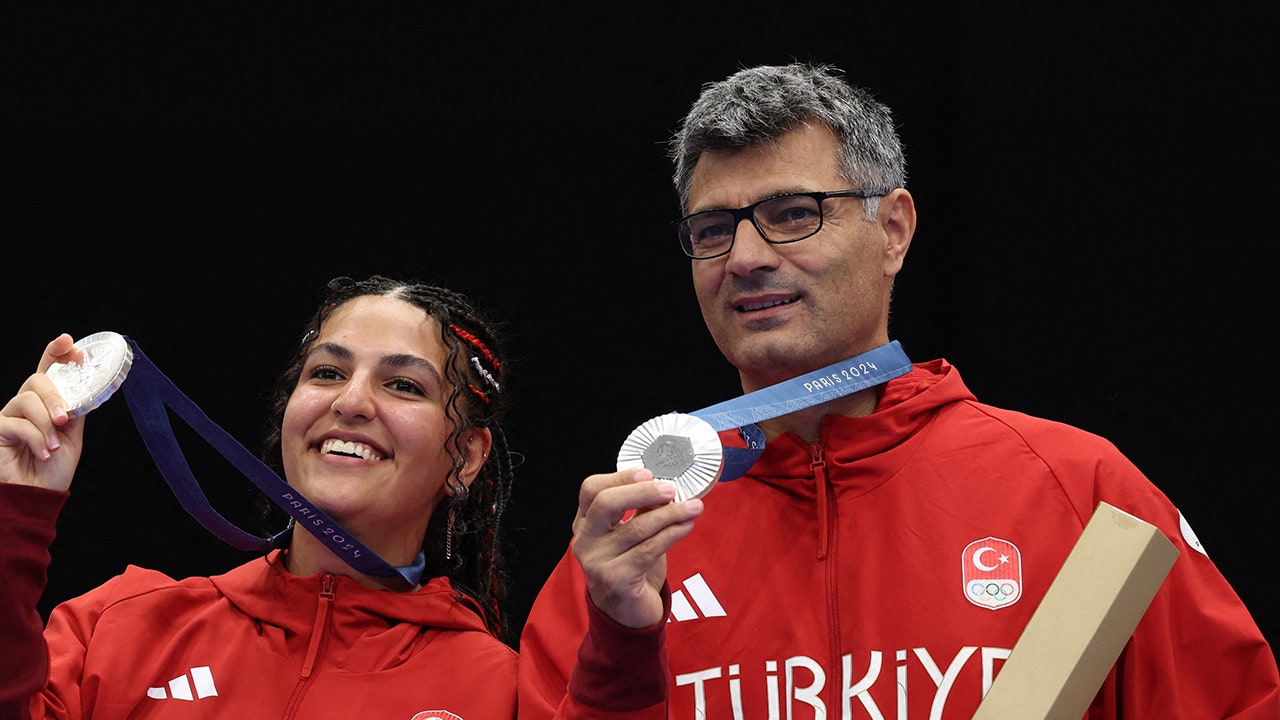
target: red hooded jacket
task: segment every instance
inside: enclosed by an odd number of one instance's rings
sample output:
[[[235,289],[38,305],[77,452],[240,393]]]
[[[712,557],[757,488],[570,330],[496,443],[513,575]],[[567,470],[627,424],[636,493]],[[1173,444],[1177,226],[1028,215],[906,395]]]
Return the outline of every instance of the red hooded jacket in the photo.
[[[1274,654],[1246,608],[1202,549],[1177,508],[1108,441],[1073,427],[978,403],[950,364],[938,359],[888,383],[876,412],[866,417],[827,416],[815,445],[789,433],[772,439],[747,476],[715,486],[694,529],[667,554],[671,611],[663,627],[628,632],[588,606],[580,566],[567,552],[533,605],[521,638],[520,718],[655,718],[732,720],[842,718],[968,720],[1101,500],[1156,525],[1181,553],[1089,710],[1091,720],[1126,718],[1275,720],[1280,717],[1280,679]]]
[[[392,720],[482,720],[515,718],[516,653],[487,631],[478,611],[439,577],[412,593],[381,592],[339,575],[293,576],[283,569],[277,551],[218,576],[174,580],[158,572],[133,567],[86,594],[56,606],[44,631],[35,607],[45,581],[55,519],[68,494],[31,487],[0,485],[0,637],[0,718],[118,719],[125,718],[384,718]]]

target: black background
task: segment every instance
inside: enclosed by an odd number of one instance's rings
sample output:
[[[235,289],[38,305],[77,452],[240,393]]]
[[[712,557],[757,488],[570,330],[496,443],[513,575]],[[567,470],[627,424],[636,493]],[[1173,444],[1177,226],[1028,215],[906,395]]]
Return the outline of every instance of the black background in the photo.
[[[1062,420],[1109,437],[1177,503],[1275,646],[1280,640],[1272,372],[1274,330],[1278,4],[1218,3],[1183,14],[1149,2],[1094,9],[1043,3],[796,4],[634,9],[621,4],[569,10],[470,3],[447,11],[418,4],[174,3],[151,9],[49,2],[8,9],[0,28],[4,90],[3,342],[0,375],[16,389],[54,335],[114,330],[129,335],[215,421],[256,451],[265,417],[265,395],[327,278],[376,272],[441,281],[468,292],[505,322],[514,349],[512,445],[525,456],[508,521],[517,548],[515,610],[518,623],[568,540],[580,479],[612,468],[618,445],[634,426],[663,411],[696,409],[740,393],[735,373],[715,350],[698,315],[684,260],[667,223],[678,214],[663,144],[702,85],[746,65],[802,59],[833,63],[896,110],[921,223],[897,286],[891,331],[915,360],[946,356],[986,402]],[[181,575],[217,573],[244,559],[187,517],[147,456],[122,400],[112,400],[89,419],[86,453],[55,542],[44,611],[135,563]],[[196,442],[187,454],[224,514],[242,518],[252,487]]]

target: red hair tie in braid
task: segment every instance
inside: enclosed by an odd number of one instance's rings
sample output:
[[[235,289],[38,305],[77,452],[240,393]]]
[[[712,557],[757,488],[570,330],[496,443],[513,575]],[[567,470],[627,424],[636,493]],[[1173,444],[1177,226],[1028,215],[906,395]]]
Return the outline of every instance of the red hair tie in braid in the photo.
[[[471,392],[481,399],[485,404],[490,404],[490,400],[484,392],[483,392],[474,385],[470,383],[466,383]]]
[[[456,325],[451,323],[449,327],[456,335],[476,349],[494,368],[500,378],[502,374],[501,364],[496,357],[478,337]],[[490,372],[481,365],[478,357],[472,355],[471,360],[477,371],[496,392],[501,392],[500,384]],[[473,386],[472,390],[482,397],[487,404],[488,399]]]

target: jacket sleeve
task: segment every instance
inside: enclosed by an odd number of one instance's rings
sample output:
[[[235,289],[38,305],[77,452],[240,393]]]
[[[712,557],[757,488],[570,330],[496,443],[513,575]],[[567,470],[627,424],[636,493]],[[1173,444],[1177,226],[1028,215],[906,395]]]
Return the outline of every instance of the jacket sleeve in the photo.
[[[621,626],[595,608],[588,597],[582,572],[571,552],[565,553],[539,592],[521,634],[518,684],[519,720],[667,720],[668,673],[665,643],[665,622],[649,628],[634,629]],[[669,589],[663,588],[664,605],[670,605]]]
[[[1240,720],[1262,720],[1280,718],[1280,678],[1274,653],[1247,608],[1202,548],[1186,520],[1171,504],[1152,503],[1149,509],[1140,507],[1129,512],[1157,524],[1180,552],[1168,576],[1149,607],[1116,667],[1122,685],[1120,717],[1209,717]]]
[[[1210,558],[1184,516],[1168,497],[1113,447],[1103,447],[1095,453],[1075,452],[1055,466],[1057,471],[1094,473],[1093,496],[1073,498],[1085,522],[1101,500],[1158,527],[1180,553],[1123,651],[1095,704],[1110,705],[1104,717],[1215,718],[1242,720],[1280,719],[1280,679],[1275,654],[1247,608]],[[1092,467],[1069,467],[1078,462],[1091,462]]]
[[[0,720],[29,717],[30,697],[44,688],[49,678],[49,655],[43,636],[44,624],[37,610],[37,604],[44,590],[51,558],[49,548],[55,536],[57,517],[69,494],[41,488],[0,483],[0,638],[4,638],[4,651],[0,653]]]

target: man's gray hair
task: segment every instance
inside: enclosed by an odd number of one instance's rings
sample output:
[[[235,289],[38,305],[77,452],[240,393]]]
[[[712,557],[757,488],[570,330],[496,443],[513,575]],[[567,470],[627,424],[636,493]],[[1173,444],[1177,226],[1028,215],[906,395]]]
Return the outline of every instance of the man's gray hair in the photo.
[[[906,185],[905,157],[889,108],[873,98],[867,90],[850,85],[835,66],[794,63],[780,66],[759,66],[740,70],[722,81],[707,83],[668,144],[668,154],[675,164],[673,180],[682,211],[687,212],[692,173],[703,152],[736,150],[760,143],[771,143],[801,125],[817,121],[827,126],[842,143],[837,169],[854,186],[883,193]],[[869,215],[874,216],[874,205],[866,207]]]

